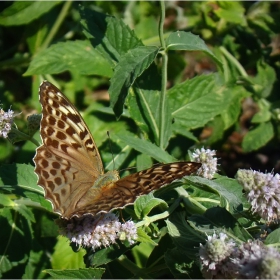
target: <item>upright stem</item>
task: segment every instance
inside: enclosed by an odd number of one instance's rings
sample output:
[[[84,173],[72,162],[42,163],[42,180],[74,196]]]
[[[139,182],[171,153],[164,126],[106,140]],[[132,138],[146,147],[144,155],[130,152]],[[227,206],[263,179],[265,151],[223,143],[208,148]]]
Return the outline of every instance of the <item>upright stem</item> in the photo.
[[[72,1],[69,0],[64,3],[64,4],[59,15],[51,29],[44,43],[42,44],[41,49],[43,49],[47,48],[50,43],[53,39],[56,33],[57,33],[60,26],[67,15],[68,11],[72,4]]]
[[[167,54],[165,50],[166,46],[164,38],[164,34],[163,30],[165,15],[165,4],[163,0],[161,0],[160,3],[161,12],[160,16],[159,29],[159,36],[161,44],[163,51],[161,52],[162,56],[162,80],[161,84],[160,103],[160,108],[159,129],[159,144],[160,148],[164,149],[164,142],[165,122],[166,124],[165,117],[165,110],[166,94],[167,74],[167,68],[168,58]]]

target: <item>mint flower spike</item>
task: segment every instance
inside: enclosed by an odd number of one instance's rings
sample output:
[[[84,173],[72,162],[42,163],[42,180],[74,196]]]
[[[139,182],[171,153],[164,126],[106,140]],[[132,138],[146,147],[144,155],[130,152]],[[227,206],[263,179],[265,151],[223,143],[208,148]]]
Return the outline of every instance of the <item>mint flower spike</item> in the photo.
[[[217,159],[215,156],[217,151],[208,149],[200,148],[202,149],[197,149],[192,153],[192,157],[195,162],[198,162],[202,164],[202,166],[198,169],[197,174],[197,175],[208,179],[212,179],[214,175],[217,171]]]
[[[262,173],[257,171],[240,169],[237,173],[236,176],[237,181],[241,184],[246,192],[247,198],[251,204],[253,213],[258,213],[260,217],[269,222],[276,221],[280,219],[280,175],[271,173]]]
[[[231,258],[234,254],[236,250],[236,246],[235,242],[231,239],[230,240],[225,233],[221,232],[218,234],[214,233],[212,236],[208,236],[207,235],[208,239],[204,245],[200,244],[199,257],[200,255],[201,269],[202,273],[205,278],[221,278],[230,279],[235,278],[237,274],[236,265],[231,262]]]
[[[121,231],[119,233],[119,238],[122,242],[122,240],[127,240],[131,246],[132,245],[133,245],[138,236],[137,233],[137,229],[135,223],[132,221],[127,221],[127,222],[121,225]]]
[[[279,268],[280,262],[280,253],[275,248],[266,246],[259,240],[244,242],[239,248],[238,257],[231,260],[238,266],[239,274],[239,279],[280,279],[280,272]]]
[[[225,233],[220,233],[219,235],[215,234],[212,236],[208,236],[208,239],[204,245],[200,244],[199,257],[200,257],[201,269],[202,273],[205,278],[216,279],[280,279],[280,272],[279,268],[280,262],[280,252],[273,247],[264,245],[260,240],[248,241],[238,246],[234,241],[229,239]]]
[[[1,108],[0,109],[0,137],[7,138],[10,131],[12,127],[13,123],[13,119],[15,115],[14,113],[15,112],[10,109],[6,112]]]
[[[104,247],[108,247],[116,243],[117,239],[119,239],[122,241],[127,240],[132,245],[137,238],[136,227],[132,221],[129,221],[123,224],[119,222],[118,218],[115,214],[112,213],[100,214],[96,216],[86,215],[80,218],[75,218],[75,217],[70,220],[57,220],[60,227],[60,233],[70,239],[70,241],[75,243],[86,248],[92,248],[94,252],[98,248]],[[125,238],[120,238],[120,236],[125,236]]]

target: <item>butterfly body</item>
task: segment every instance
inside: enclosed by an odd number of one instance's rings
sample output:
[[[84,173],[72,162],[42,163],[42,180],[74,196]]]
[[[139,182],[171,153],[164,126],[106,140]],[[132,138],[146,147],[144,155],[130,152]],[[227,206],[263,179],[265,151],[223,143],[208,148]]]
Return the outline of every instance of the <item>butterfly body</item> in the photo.
[[[87,214],[95,215],[101,212],[108,212],[117,208],[122,208],[129,204],[132,204],[138,196],[148,193],[185,176],[197,171],[201,165],[200,163],[190,162],[178,162],[159,165],[130,175],[120,179],[117,171],[109,171],[105,174],[100,156],[96,145],[84,120],[76,109],[67,98],[55,86],[45,80],[40,86],[39,94],[42,107],[42,117],[40,131],[43,144],[36,150],[36,154],[34,158],[35,168],[35,172],[38,176],[38,184],[44,188],[45,196],[52,204],[54,211],[66,219]]]
[[[94,183],[92,187],[93,188],[100,188],[104,187],[104,188],[112,183],[113,183],[120,179],[120,177],[118,171],[114,170],[110,171],[108,171],[108,172],[104,174],[99,176]]]

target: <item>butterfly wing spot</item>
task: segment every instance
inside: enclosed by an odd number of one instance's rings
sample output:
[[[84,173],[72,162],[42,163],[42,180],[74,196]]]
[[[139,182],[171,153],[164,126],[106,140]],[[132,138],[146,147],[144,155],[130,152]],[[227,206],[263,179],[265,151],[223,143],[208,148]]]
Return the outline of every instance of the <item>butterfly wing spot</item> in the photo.
[[[44,131],[45,135],[49,137],[53,135],[55,132],[55,130],[51,127],[47,127]]]
[[[66,126],[64,122],[62,120],[58,120],[57,123],[58,128],[63,129],[65,129],[65,125]],[[67,131],[66,132],[67,134]]]
[[[56,177],[55,179],[54,177],[54,183],[55,181],[56,185],[61,185],[62,183],[62,179],[60,177]]]
[[[46,119],[46,120],[48,124],[49,125],[54,126],[56,123],[56,119],[52,116],[48,116]]]
[[[40,175],[43,177],[41,178],[44,178],[46,180],[50,177],[48,172],[44,170],[43,169]]]
[[[55,169],[51,169],[50,172],[51,175],[53,176],[57,175],[57,171]]]
[[[85,140],[84,139],[88,134],[89,133],[85,130],[81,131],[80,130],[79,136],[81,140]]]
[[[42,167],[43,168],[47,168],[48,166],[49,165],[47,160],[43,159],[42,160],[40,163],[40,164]]]
[[[43,110],[47,113],[48,113],[51,118],[51,114],[53,113],[53,110],[51,106],[47,106],[47,104]]]
[[[59,141],[54,139],[52,140],[51,138],[47,138],[46,141],[46,142],[48,146],[52,146],[54,149],[58,149],[59,145]]]
[[[95,151],[94,145],[93,147],[93,143],[91,139],[87,139],[85,142],[85,144],[87,147],[91,147],[93,151],[94,149]]]
[[[80,118],[75,114],[73,114],[69,112],[68,114],[67,112],[67,118],[72,121],[72,122],[77,124],[81,122]]]
[[[66,130],[66,132],[68,136],[72,137],[76,132],[70,125]]]
[[[67,150],[69,147],[69,146],[65,144],[61,144],[60,147],[62,151],[66,154],[68,154]]]
[[[52,105],[53,108],[59,108],[60,107],[58,102],[57,101],[59,100],[53,100]]]
[[[56,137],[61,140],[65,140],[67,137],[65,134],[60,131],[59,130],[56,134]]]
[[[52,192],[55,188],[55,183],[54,185],[53,181],[46,181],[46,182],[48,189],[50,189]]]
[[[61,189],[61,195],[66,196],[66,194],[67,194],[65,189]]]

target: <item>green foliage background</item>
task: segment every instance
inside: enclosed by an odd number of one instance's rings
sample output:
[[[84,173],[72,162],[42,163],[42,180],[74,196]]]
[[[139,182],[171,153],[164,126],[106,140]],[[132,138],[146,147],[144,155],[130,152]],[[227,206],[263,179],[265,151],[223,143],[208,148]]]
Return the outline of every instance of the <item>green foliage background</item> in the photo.
[[[188,150],[204,146],[216,149],[221,160],[221,170],[226,175],[233,176],[239,167],[279,171],[279,124],[280,114],[279,81],[279,2],[230,2],[216,1],[194,2],[166,2],[166,11],[163,34],[159,34],[159,21],[162,10],[159,2],[137,1],[104,2],[100,1],[73,2],[56,1],[18,2],[0,3],[0,105],[6,112],[9,107],[19,114],[14,120],[21,131],[27,132],[26,117],[41,110],[38,100],[39,83],[44,79],[56,84],[81,112],[92,133],[99,148],[106,170],[116,169],[121,170],[130,166],[141,170],[156,162],[169,162],[189,159]],[[186,185],[198,188],[193,196],[211,199],[216,203],[203,202],[206,214],[199,207],[191,210],[185,205],[188,224],[182,211],[176,211],[170,216],[163,211],[172,207],[169,202],[179,194],[183,197],[188,196],[184,188],[177,190],[158,190],[159,200],[149,196],[139,199],[133,209],[129,208],[126,212],[140,219],[152,218],[138,232],[140,242],[136,247],[115,246],[101,250],[91,255],[91,268],[86,268],[83,260],[84,250],[74,253],[66,239],[58,236],[50,203],[44,200],[42,188],[38,187],[32,159],[35,153],[34,143],[15,139],[11,142],[0,138],[0,200],[1,248],[0,273],[3,278],[122,278],[132,277],[153,278],[202,278],[195,260],[199,244],[205,240],[205,233],[210,234],[216,229],[216,218],[220,217],[228,221],[222,225],[230,234],[243,241],[251,237],[252,231],[244,229],[252,224],[251,220],[238,217],[235,209],[241,205],[248,210],[248,204],[242,195],[241,186],[233,179],[223,176],[216,178],[214,182],[201,178],[191,177],[186,180]],[[115,162],[113,166],[107,131],[110,131]],[[270,244],[279,242],[275,234],[269,240]],[[266,158],[265,165],[258,159],[262,156]],[[40,142],[40,136],[38,131],[34,136]],[[130,172],[124,171],[122,177]]]

